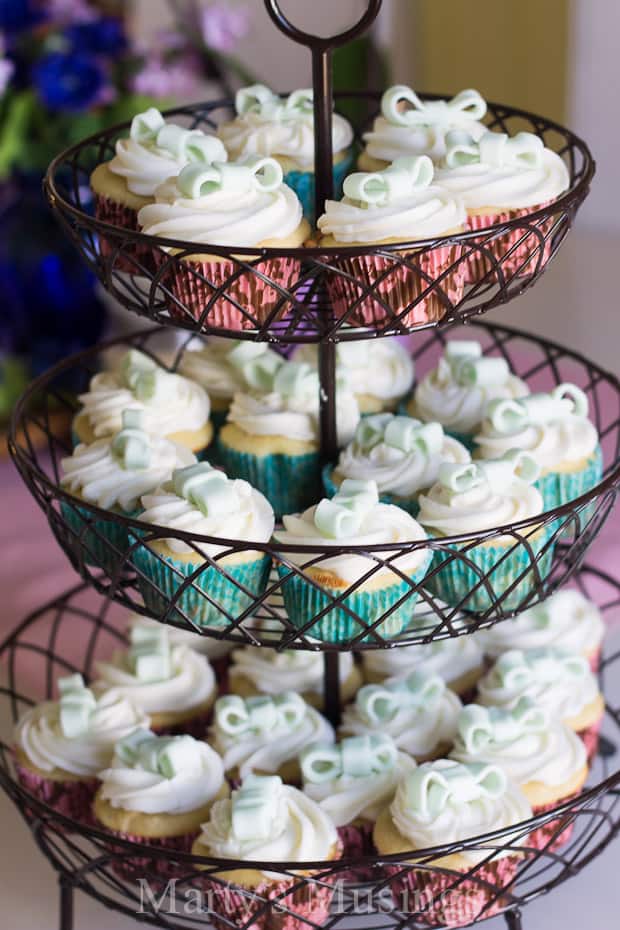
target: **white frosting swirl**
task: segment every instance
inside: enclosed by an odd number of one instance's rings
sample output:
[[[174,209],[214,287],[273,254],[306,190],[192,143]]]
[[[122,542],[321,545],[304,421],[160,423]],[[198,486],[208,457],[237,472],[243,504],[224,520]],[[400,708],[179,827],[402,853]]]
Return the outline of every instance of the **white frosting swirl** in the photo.
[[[195,339],[188,345],[179,365],[179,372],[202,386],[207,392],[211,399],[215,398],[229,402],[235,393],[243,388],[245,383],[241,371],[230,363],[229,354],[236,342],[220,337],[210,337],[207,343]]]
[[[92,685],[95,693],[112,695],[116,698],[126,698],[139,708],[150,714],[187,711],[207,702],[215,690],[215,675],[206,657],[183,645],[174,645],[170,651],[170,677],[164,680],[146,681],[139,678],[131,669],[128,652],[117,650],[108,662],[99,661],[96,665],[98,680]]]
[[[117,755],[113,758],[111,766],[100,773],[101,785],[100,796],[109,802],[112,807],[149,814],[161,814],[175,815],[193,811],[205,806],[218,794],[224,783],[224,773],[221,759],[213,749],[205,743],[184,735],[171,740],[191,741],[190,747],[191,751],[184,754],[183,766],[169,777],[156,771],[148,770],[138,764],[130,765]],[[162,736],[161,741],[171,739]]]
[[[421,524],[441,536],[461,535],[471,531],[475,533],[534,517],[543,512],[543,499],[537,488],[516,477],[511,483],[501,488],[496,488],[486,481],[462,492],[451,491],[438,482],[425,494],[419,496],[420,511],[418,519]],[[499,537],[495,542],[500,545],[505,540],[514,546],[516,541],[511,537]]]
[[[304,693],[313,692],[320,695],[323,693],[324,676],[324,658],[322,653],[303,650],[278,650],[267,647],[246,646],[232,651],[231,675],[240,674],[255,686],[258,692],[275,696],[289,690]],[[339,676],[341,684],[347,681],[353,669],[353,654],[344,652],[340,654],[339,669]]]
[[[510,449],[520,449],[529,453],[544,473],[549,472],[564,464],[578,462],[591,456],[597,448],[598,436],[596,428],[586,417],[571,416],[553,422],[542,424],[528,424],[508,434],[496,430],[489,419],[484,419],[481,429],[475,437],[479,457],[486,459],[500,458]]]
[[[124,178],[128,189],[133,193],[145,197],[152,197],[159,186],[169,178],[176,177],[188,161],[187,155],[181,152],[175,154],[156,145],[150,145],[128,138],[117,141],[115,149],[116,154],[108,164],[109,170],[114,174]],[[227,159],[224,147],[218,154],[221,161]]]
[[[477,634],[459,636],[417,645],[405,646],[390,649],[364,650],[362,660],[364,669],[374,677],[382,679],[395,679],[405,677],[417,668],[439,676],[449,685],[462,677],[482,668],[483,656]],[[427,606],[419,603],[415,607]]]
[[[140,468],[125,468],[120,460],[113,454],[109,438],[102,438],[89,445],[80,444],[75,448],[71,457],[61,460],[62,475],[61,485],[73,493],[78,492],[85,501],[91,502],[104,509],[110,509],[118,505],[127,513],[135,510],[141,496],[150,492],[169,479],[176,468],[188,466],[196,461],[195,456],[185,447],[160,437],[149,437],[150,450],[148,466]]]
[[[407,394],[412,385],[414,377],[414,365],[412,357],[405,347],[394,338],[387,338],[339,343],[336,348],[337,370],[345,375],[349,389],[357,395],[369,394],[385,402],[395,401]],[[294,360],[312,365],[313,369],[318,369],[318,351],[316,345],[308,344],[298,348],[294,354]]]
[[[502,653],[515,648],[527,650],[555,646],[576,653],[591,655],[600,646],[604,633],[604,622],[598,607],[580,592],[573,589],[564,589],[557,592],[543,602],[511,618],[477,634],[478,643],[487,655],[496,658]]]
[[[141,708],[122,694],[107,693],[100,696],[90,715],[87,731],[79,736],[69,737],[64,734],[60,718],[60,702],[50,701],[37,705],[24,713],[15,727],[15,742],[30,762],[40,770],[48,772],[58,769],[79,777],[96,777],[111,761],[116,743],[134,731],[149,726],[149,720]]]
[[[211,661],[221,658],[229,654],[233,647],[232,643],[169,625],[167,630],[169,646],[184,646],[204,655]],[[129,632],[137,626],[150,628],[154,631],[161,629],[161,625],[159,621],[136,614],[131,614],[128,625]]]

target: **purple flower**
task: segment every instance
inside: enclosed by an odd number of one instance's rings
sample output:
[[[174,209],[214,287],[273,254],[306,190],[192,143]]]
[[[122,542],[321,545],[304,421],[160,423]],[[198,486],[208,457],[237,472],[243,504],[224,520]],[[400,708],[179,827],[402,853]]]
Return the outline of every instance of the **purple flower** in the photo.
[[[88,56],[78,52],[54,52],[43,57],[33,68],[33,82],[43,103],[52,110],[58,109],[76,112],[86,109],[95,102],[106,82],[105,75],[97,62]]]
[[[215,2],[206,7],[201,13],[201,25],[203,38],[206,45],[210,48],[223,53],[228,53],[234,50],[237,42],[247,34],[249,29],[248,12],[247,7],[239,5],[231,6],[229,2]]]
[[[103,17],[96,20],[74,24],[66,30],[66,35],[74,48],[82,54],[105,55],[113,55],[123,50],[126,46],[127,42],[121,21],[111,17]]]
[[[99,14],[89,5],[88,0],[48,0],[47,5],[47,11],[49,19],[54,22],[60,22],[70,24],[89,22],[97,19]]]
[[[197,94],[200,86],[200,73],[194,58],[188,50],[183,56],[172,60],[162,58],[160,55],[152,55],[143,65],[139,72],[132,78],[131,87],[134,93],[153,97],[157,99],[169,98],[186,100]]]
[[[31,28],[36,25],[44,19],[44,14],[40,6],[39,6],[31,0],[0,0],[0,29],[6,32],[18,32]]]

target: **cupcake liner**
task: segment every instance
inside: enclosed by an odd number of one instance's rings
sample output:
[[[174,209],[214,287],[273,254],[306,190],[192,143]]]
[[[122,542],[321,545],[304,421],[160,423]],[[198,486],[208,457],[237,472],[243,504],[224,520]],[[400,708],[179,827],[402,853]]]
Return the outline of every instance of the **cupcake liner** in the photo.
[[[572,816],[570,811],[550,821],[532,831],[528,838],[527,845],[537,850],[544,849],[548,852],[554,852],[568,843],[574,830],[575,823],[573,819],[562,829],[563,824]],[[559,799],[547,805],[534,806],[532,809],[534,816],[553,810],[561,804],[577,799],[582,792],[578,791],[570,795]]]
[[[536,562],[532,558],[525,544],[512,539],[507,547],[490,542],[477,544],[463,552],[467,544],[447,546],[449,551],[434,550],[431,569],[440,568],[435,575],[429,575],[425,587],[452,607],[460,607],[464,610],[482,612],[492,607],[494,599],[499,600],[505,610],[518,609],[528,595],[537,586],[537,577],[546,578],[552,567],[554,545],[549,543],[547,550],[542,551],[552,537],[553,527],[543,526],[527,540]],[[515,583],[522,576],[508,596],[502,597],[503,593]],[[462,552],[462,557],[453,558],[451,554]],[[485,581],[490,587],[494,597],[489,593]]]
[[[487,241],[482,237],[478,242],[500,262],[504,278],[508,280],[515,275],[526,276],[534,273],[538,264],[540,251],[540,244],[537,234],[530,232],[521,244],[516,245],[525,235],[526,229],[524,224]],[[528,209],[500,211],[482,215],[467,217],[467,228],[472,231],[484,230],[493,225],[503,223],[529,215],[548,204],[542,204]],[[494,263],[481,252],[476,250],[469,255],[465,267],[465,284],[475,284],[491,272]],[[536,221],[534,225],[544,237],[553,227],[554,222],[553,218]],[[548,238],[543,248],[542,267],[548,262],[551,252],[551,242]],[[516,247],[509,257],[505,257],[512,247]],[[497,277],[494,271],[490,276],[491,281]],[[523,264],[530,255],[532,260]]]
[[[598,751],[600,733],[603,717],[593,724],[586,728],[578,732],[578,736],[582,739],[586,748],[588,765],[591,764]]]
[[[118,271],[135,274],[144,274],[145,269],[151,271],[154,267],[151,246],[129,242],[123,242],[121,237],[112,239],[100,235],[99,242],[99,251],[103,257],[115,256],[113,260],[113,270]],[[129,231],[138,232],[139,228],[137,217],[137,211],[110,198],[96,193],[94,199],[95,216],[99,220]]]
[[[284,176],[284,182],[295,191],[302,205],[304,215],[313,227],[315,223],[315,175],[313,171],[289,171]],[[353,164],[354,158],[352,152],[333,165],[333,199],[339,200],[342,196],[342,189],[343,183]]]
[[[167,612],[173,600],[182,612],[199,625],[220,630],[229,628],[231,622],[243,613],[266,588],[271,562],[267,555],[243,563],[227,565],[224,561],[222,566],[234,581],[246,587],[251,593],[247,594],[217,568],[205,562],[190,563],[154,553],[144,544],[134,551],[132,561],[138,571],[138,586],[148,610],[156,616],[160,617]],[[178,595],[183,582],[202,566],[202,573]],[[183,615],[173,607],[169,612],[170,619],[183,621]]]
[[[393,259],[374,254],[347,256],[325,257],[325,261],[352,278],[336,273],[328,273],[327,285],[335,316],[339,318],[346,314],[349,323],[367,326],[386,322],[409,327],[441,320],[462,297],[464,288],[464,267],[463,262],[448,273],[441,283],[433,287],[432,280],[437,278],[461,257],[462,249],[460,245],[438,246],[425,252],[395,253]],[[399,256],[419,263],[423,275],[398,261]],[[389,306],[389,311],[371,296],[362,297],[368,288]],[[430,287],[429,293],[413,307],[408,307]],[[360,303],[348,314],[349,308],[361,299]],[[428,274],[431,284],[422,276]]]
[[[250,452],[241,452],[227,445],[220,436],[216,443],[218,460],[229,477],[244,479],[266,496],[278,518],[285,514],[299,512],[316,503],[321,496],[320,473],[320,459],[318,451],[299,455],[273,454],[257,456]]]
[[[77,538],[70,539],[73,549],[83,557],[84,564],[103,568],[110,575],[116,574],[124,561],[124,557],[122,553],[126,553],[129,547],[128,534],[126,528],[113,520],[104,520],[96,519],[93,513],[85,508],[61,502],[61,511],[64,522],[73,530]],[[134,518],[139,511],[135,511],[125,516]]]
[[[188,870],[188,864],[175,862],[173,854],[177,852],[190,853],[194,842],[199,834],[199,830],[177,837],[147,838],[132,834],[111,830],[103,825],[107,832],[122,840],[129,841],[140,846],[150,846],[160,850],[168,850],[171,854],[171,858],[150,856],[146,849],[142,855],[134,854],[125,847],[106,842],[107,851],[114,857],[111,863],[112,872],[124,880],[135,881],[140,878],[146,878],[151,883],[152,877],[160,878],[164,881],[181,875]]]
[[[92,804],[99,783],[97,779],[60,781],[45,777],[16,762],[15,767],[20,784],[38,800],[46,804],[65,817],[83,824],[93,825]]]
[[[188,734],[199,740],[204,740],[206,737],[206,732],[208,727],[211,722],[213,713],[211,708],[208,712],[199,714],[181,723],[165,726],[158,727],[151,723],[150,729],[158,735],[164,735],[168,736]]]
[[[353,824],[348,824],[337,828],[343,851],[342,858],[354,860],[374,854],[373,831],[373,824],[368,822]],[[356,884],[371,881],[377,870],[370,864],[354,866],[349,869],[343,869],[338,876],[340,881]]]
[[[389,493],[384,492],[378,497],[381,503],[393,505],[397,506],[404,510],[414,517],[417,517],[419,510],[419,505],[417,500],[413,499],[403,499]],[[323,486],[327,496],[331,498],[337,493],[338,487],[332,479],[333,466],[329,465],[325,465],[322,470],[322,476]]]
[[[602,450],[599,444],[582,469],[570,472],[552,472],[538,479],[535,484],[541,492],[547,510],[558,507],[575,499],[586,493],[597,485],[601,480],[603,472],[603,457]],[[588,514],[594,511],[596,505],[589,505],[579,513],[581,524],[588,522]]]
[[[393,899],[399,911],[404,914],[416,914],[416,922],[430,926],[460,927],[467,926],[478,918],[489,918],[501,912],[510,902],[500,892],[508,890],[516,875],[520,858],[516,856],[506,856],[497,860],[483,863],[467,872],[452,871],[443,872],[412,867],[409,872],[402,874],[404,866],[388,866],[386,870],[390,875],[399,875],[391,883]],[[468,872],[472,870],[472,878],[461,878]]]
[[[589,662],[591,670],[596,676],[599,672],[602,655],[602,649],[599,647],[589,658]]]
[[[404,598],[403,602],[380,624],[362,638],[362,642],[376,642],[376,635],[388,639],[398,635],[408,624],[418,596],[409,583],[402,580],[375,590],[366,590],[359,588],[344,598],[342,603],[368,625],[374,623],[387,611]],[[298,574],[290,574],[286,566],[280,563],[277,567],[281,580],[285,608],[291,622],[298,628],[302,628],[333,602],[332,598],[342,594],[344,590],[325,586],[317,587]],[[361,633],[365,627],[339,605],[330,609],[306,630],[304,635],[313,637],[325,642],[346,643]],[[418,584],[426,573],[430,559],[430,552],[421,567],[413,574],[409,576],[414,584]]]

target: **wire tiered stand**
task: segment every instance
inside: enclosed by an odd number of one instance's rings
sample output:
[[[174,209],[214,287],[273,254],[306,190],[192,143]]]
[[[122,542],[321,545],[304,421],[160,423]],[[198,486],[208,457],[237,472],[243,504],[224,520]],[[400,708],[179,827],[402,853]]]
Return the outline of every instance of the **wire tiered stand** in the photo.
[[[56,428],[58,409],[76,412],[75,384],[86,386],[106,348],[138,347],[155,357],[159,328],[74,356],[34,382],[15,410],[11,446],[14,462],[84,584],[32,614],[0,645],[0,657],[7,661],[8,684],[1,692],[13,720],[35,701],[52,697],[56,676],[78,671],[90,679],[96,659],[124,640],[125,630],[115,611],[118,605],[185,629],[240,644],[323,651],[325,659],[324,690],[326,715],[336,724],[340,716],[339,652],[392,648],[474,633],[542,600],[569,579],[600,606],[609,620],[620,607],[620,582],[584,562],[584,556],[610,513],[620,486],[620,384],[615,377],[568,348],[501,326],[470,319],[515,297],[536,282],[558,250],[589,187],[595,166],[586,144],[564,127],[522,111],[491,103],[487,123],[492,130],[532,130],[565,159],[571,178],[569,190],[552,204],[511,222],[438,240],[363,248],[235,249],[151,237],[97,220],[87,208],[88,177],[95,166],[112,155],[114,142],[128,127],[104,131],[65,151],[51,165],[44,186],[53,211],[105,288],[130,310],[159,324],[187,329],[187,342],[198,332],[276,344],[317,343],[319,356],[321,452],[325,463],[336,459],[335,358],[338,341],[416,334],[413,353],[418,371],[435,364],[447,329],[469,321],[468,330],[536,390],[573,380],[587,393],[604,452],[605,476],[590,492],[539,517],[470,536],[384,546],[330,548],[329,555],[345,552],[364,554],[370,567],[364,581],[387,566],[409,585],[401,601],[368,623],[346,601],[359,582],[329,600],[300,626],[281,609],[283,585],[297,576],[312,584],[309,569],[327,555],[303,546],[278,546],[196,536],[118,516],[76,499],[59,487],[59,460],[71,451],[71,441]],[[415,853],[308,864],[302,876],[294,863],[246,863],[174,853],[175,889],[162,880],[162,864],[170,874],[170,853],[118,839],[113,845],[104,830],[69,820],[27,792],[16,776],[9,740],[0,744],[0,782],[19,809],[40,848],[58,874],[61,895],[60,930],[73,930],[73,890],[79,889],[117,911],[164,928],[235,927],[206,903],[197,909],[191,890],[198,879],[253,866],[294,880],[280,899],[259,901],[242,930],[259,921],[270,930],[283,930],[296,920],[309,930],[318,926],[296,911],[296,902],[327,887],[334,894],[325,927],[343,928],[362,913],[375,930],[434,926],[424,903],[403,911],[389,893],[394,874],[414,868],[452,877],[451,892],[478,886],[486,892],[472,923],[502,912],[511,930],[521,927],[523,905],[571,877],[600,853],[620,830],[620,774],[614,756],[620,737],[620,707],[608,701],[600,748],[581,796],[514,828]],[[381,0],[370,0],[359,22],[343,34],[321,39],[292,26],[275,0],[266,0],[267,10],[280,31],[312,51],[314,89],[317,215],[332,192],[332,50],[367,29],[379,11]],[[171,593],[161,590],[135,567],[133,558],[138,547],[174,536],[200,554],[200,545],[217,543],[221,548]],[[406,577],[393,562],[420,547],[438,551],[478,575],[461,603],[445,606],[430,593],[431,569],[421,584]],[[499,591],[468,556],[471,547],[506,536],[527,555],[524,570],[511,587]],[[526,850],[511,883],[492,885],[475,864],[466,875],[446,869],[445,856],[462,851],[479,851],[481,862],[512,848]],[[273,573],[258,594],[230,576],[222,558],[249,550],[261,552],[286,571]],[[455,299],[443,273],[434,277],[427,270],[434,250],[449,248],[454,268],[475,253],[487,272]],[[201,293],[203,302],[184,300],[177,273],[185,256],[217,256],[226,273],[215,281],[193,264],[191,294]],[[169,113],[189,126],[210,129],[231,113],[230,101],[179,108]],[[202,574],[216,570],[241,589],[243,608],[234,615],[214,602]],[[312,635],[315,624],[330,610],[340,610],[355,631],[346,642],[319,641]],[[391,613],[415,595],[428,607],[422,621],[392,637],[384,632]],[[409,306],[394,311],[389,300],[390,281],[405,269],[415,272],[424,284]],[[551,821],[559,834],[573,823],[572,839],[561,848],[531,849],[526,840],[536,827]],[[184,608],[186,591],[196,591],[219,609],[217,622],[202,627]],[[144,897],[122,867],[136,856],[157,894]],[[355,276],[356,258],[370,254],[382,260],[383,273],[370,283]],[[344,95],[366,111],[357,128],[360,134],[377,113],[379,95]],[[245,281],[260,280],[269,299],[256,306],[243,298]],[[617,670],[620,652],[606,656],[601,667],[602,685]],[[330,297],[338,280],[349,302],[337,315]],[[533,547],[531,537],[543,524],[551,530],[544,548]],[[126,546],[111,542],[108,525],[125,530]],[[478,611],[467,611],[469,594],[480,594]],[[359,315],[373,301],[373,324]],[[183,356],[183,346],[167,365],[174,370]],[[94,607],[92,587],[101,595]],[[288,268],[286,281],[276,269]]]

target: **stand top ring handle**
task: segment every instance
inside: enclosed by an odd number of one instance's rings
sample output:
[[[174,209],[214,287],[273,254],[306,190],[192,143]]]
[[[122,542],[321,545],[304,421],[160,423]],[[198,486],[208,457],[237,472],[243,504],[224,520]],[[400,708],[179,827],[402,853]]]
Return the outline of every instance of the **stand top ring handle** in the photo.
[[[350,41],[363,32],[372,24],[379,12],[382,4],[382,0],[367,0],[367,8],[358,21],[344,32],[332,36],[324,37],[310,34],[298,28],[292,24],[281,8],[280,0],[265,0],[265,7],[270,17],[281,32],[294,41],[305,46],[314,51],[326,51],[343,45]]]

